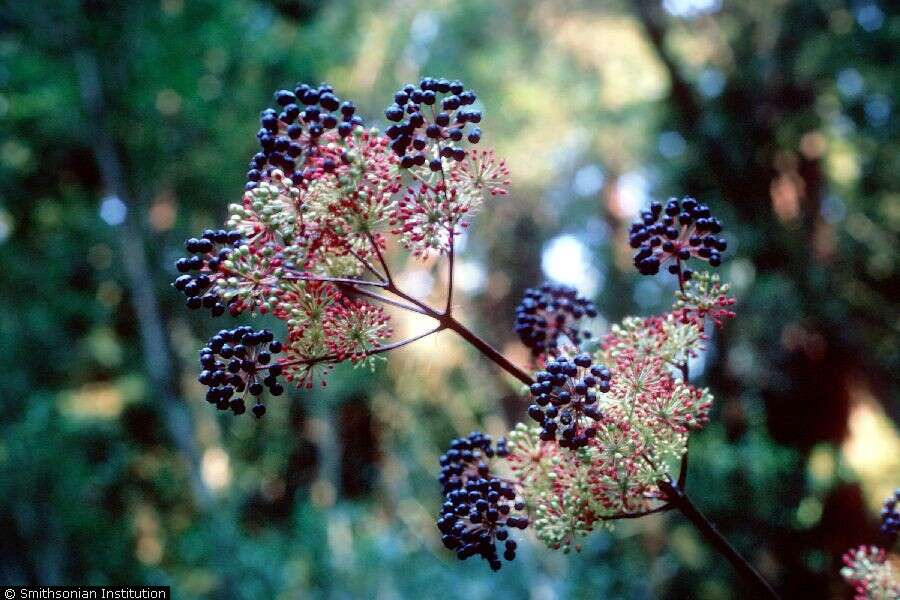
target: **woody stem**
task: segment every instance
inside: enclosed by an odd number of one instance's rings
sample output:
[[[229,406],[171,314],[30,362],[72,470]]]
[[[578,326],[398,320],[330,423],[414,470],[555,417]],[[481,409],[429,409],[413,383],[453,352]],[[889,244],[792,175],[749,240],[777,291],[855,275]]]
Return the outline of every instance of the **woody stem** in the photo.
[[[735,569],[758,593],[760,597],[778,600],[779,597],[771,586],[760,574],[726,539],[718,530],[714,524],[706,518],[687,496],[683,489],[673,482],[664,480],[659,483],[660,488],[665,492],[668,498],[669,504],[681,511],[716,550],[730,562]]]

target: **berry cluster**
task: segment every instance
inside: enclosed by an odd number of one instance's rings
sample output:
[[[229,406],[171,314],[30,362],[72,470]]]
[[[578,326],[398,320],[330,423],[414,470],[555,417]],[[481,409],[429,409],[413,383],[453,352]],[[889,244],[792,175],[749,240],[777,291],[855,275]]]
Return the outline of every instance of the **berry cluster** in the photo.
[[[508,528],[525,529],[529,523],[528,517],[509,514],[513,511],[523,511],[525,506],[509,483],[492,474],[488,461],[495,456],[503,458],[508,455],[505,439],[500,439],[494,450],[490,436],[473,431],[468,437],[453,440],[448,451],[440,457],[441,473],[439,478],[445,499],[436,523],[442,534],[442,543],[449,549],[455,550],[460,561],[478,555],[488,562],[492,570],[499,570],[502,564],[497,553],[496,542],[504,542],[503,558],[510,561],[515,558],[516,541],[509,539]]]
[[[192,256],[178,259],[175,264],[178,271],[183,274],[176,279],[173,284],[175,288],[183,292],[187,298],[186,304],[190,309],[208,308],[213,316],[221,316],[226,311],[226,304],[214,287],[215,282],[224,273],[223,264],[230,256],[234,248],[241,244],[242,236],[239,231],[212,230],[207,228],[200,238],[191,238],[185,241],[185,248]],[[190,272],[197,272],[196,276]]]
[[[394,103],[385,110],[385,117],[393,123],[384,132],[393,141],[391,147],[401,159],[401,168],[427,165],[434,172],[443,171],[442,158],[460,161],[466,158],[466,151],[455,145],[465,137],[472,144],[479,143],[482,131],[476,126],[481,120],[481,112],[467,108],[476,101],[475,92],[464,89],[462,82],[426,77],[421,80],[418,86],[410,84],[395,93]],[[466,127],[470,124],[474,125],[466,133]]]
[[[276,381],[282,370],[282,364],[272,362],[273,355],[282,351],[282,343],[274,339],[273,332],[266,330],[254,331],[250,326],[242,326],[232,329],[221,330],[209,340],[207,346],[200,350],[200,362],[202,370],[198,378],[199,383],[210,387],[205,398],[221,410],[231,409],[235,415],[243,414],[246,410],[245,400],[248,394],[256,397],[252,411],[258,417],[264,416],[266,408],[260,398],[266,386],[274,397],[281,395],[285,389]]]
[[[881,513],[881,517],[882,521],[881,530],[885,535],[895,539],[900,531],[900,488],[898,488],[893,495],[887,498],[884,503]]]
[[[545,283],[539,288],[530,288],[526,290],[523,299],[516,309],[515,331],[524,344],[531,349],[532,355],[537,358],[546,355],[555,356],[560,348],[560,337],[566,338],[573,347],[579,349],[583,341],[591,339],[591,332],[582,328],[583,318],[595,318],[598,313],[593,303],[586,298],[579,295],[576,289],[570,286]]]
[[[317,156],[319,143],[327,131],[335,130],[340,137],[348,137],[355,126],[362,125],[362,120],[355,112],[357,107],[350,101],[341,102],[330,85],[323,83],[318,88],[300,83],[293,91],[283,90],[276,92],[274,98],[280,109],[268,108],[260,114],[261,128],[257,134],[261,149],[251,160],[247,174],[247,189],[253,189],[264,178],[270,168],[279,168],[298,184],[311,174],[304,167],[308,159]]]
[[[597,404],[597,392],[605,393],[609,391],[611,374],[608,368],[603,365],[594,365],[590,354],[580,354],[571,360],[564,356],[547,361],[545,370],[535,374],[536,382],[529,387],[536,402],[528,407],[528,415],[541,425],[542,430],[540,436],[542,440],[555,440],[560,429],[559,446],[575,449],[587,446],[589,440],[597,435],[597,429],[593,422],[601,420],[602,416]]]
[[[652,202],[649,210],[641,213],[641,220],[631,226],[629,241],[632,248],[637,249],[633,262],[642,275],[655,275],[666,262],[675,261],[667,266],[670,273],[678,275],[680,282],[691,279],[692,271],[683,267],[682,263],[694,257],[708,262],[711,267],[718,267],[721,262],[721,253],[727,249],[726,239],[715,236],[723,230],[720,221],[711,215],[709,208],[692,198],[686,198],[680,201],[672,198],[664,206],[658,202]]]

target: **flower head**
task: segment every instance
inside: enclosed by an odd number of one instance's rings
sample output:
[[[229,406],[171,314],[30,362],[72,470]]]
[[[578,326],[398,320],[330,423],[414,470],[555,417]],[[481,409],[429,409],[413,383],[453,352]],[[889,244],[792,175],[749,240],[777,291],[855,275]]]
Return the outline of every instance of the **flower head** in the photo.
[[[326,311],[322,324],[326,347],[338,361],[349,360],[355,363],[374,360],[372,352],[382,346],[383,341],[391,337],[392,333],[388,316],[382,308],[369,303],[344,297],[338,302],[332,303]]]
[[[461,234],[464,228],[468,226],[468,217],[479,208],[482,200],[481,195],[464,194],[458,187],[447,188],[442,181],[431,184],[422,182],[409,187],[404,195],[396,204],[391,215],[392,232],[399,237],[400,243],[407,248],[416,256],[426,257],[430,252],[445,254],[449,252],[452,237]]]
[[[676,303],[673,310],[680,313],[681,321],[696,320],[703,320],[707,315],[711,318],[717,327],[721,327],[726,319],[733,318],[736,314],[729,308],[735,303],[735,299],[728,296],[730,285],[722,282],[718,274],[703,271],[697,273],[684,285],[684,289],[676,291]]]
[[[529,523],[528,517],[511,513],[523,510],[525,506],[509,483],[493,474],[489,463],[493,457],[503,458],[508,454],[505,440],[499,440],[495,450],[489,437],[477,431],[466,437],[453,440],[448,451],[440,457],[441,471],[440,479],[445,499],[436,523],[442,534],[442,541],[447,548],[455,550],[459,559],[463,560],[479,554],[495,571],[501,568],[496,546],[498,542],[503,543],[504,549],[503,557],[508,560],[515,559],[516,541],[509,539],[508,528],[525,529]]]
[[[492,150],[473,150],[467,152],[466,159],[450,171],[449,178],[466,192],[470,194],[482,194],[487,193],[492,196],[500,196],[508,194],[509,180],[510,173],[505,161],[497,158]]]
[[[265,414],[266,408],[260,397],[266,387],[274,397],[283,394],[283,387],[276,381],[282,370],[282,365],[272,360],[274,354],[281,352],[282,344],[274,339],[273,332],[266,330],[256,331],[246,325],[237,328],[220,330],[199,353],[202,370],[198,378],[200,383],[209,387],[206,397],[209,402],[221,410],[231,409],[235,415],[244,414],[248,395],[254,398],[253,412],[258,418]]]
[[[585,450],[574,452],[561,448],[556,442],[542,439],[540,428],[518,424],[510,434],[508,463],[521,484],[523,496],[535,515],[533,525],[537,537],[550,548],[567,550],[573,545],[579,549],[578,540],[594,530],[599,521],[598,515],[593,509],[594,497],[590,489],[590,463]]]
[[[692,198],[686,198],[680,201],[672,197],[664,207],[658,202],[651,203],[650,210],[641,213],[641,220],[632,225],[629,238],[630,246],[637,250],[633,262],[642,275],[655,275],[667,262],[669,272],[677,275],[681,281],[690,279],[691,271],[682,265],[693,258],[708,262],[710,266],[717,267],[721,262],[721,253],[727,249],[726,239],[715,236],[723,230],[720,221],[711,215],[709,208]]]
[[[480,111],[469,108],[476,100],[475,92],[464,89],[462,82],[426,77],[421,80],[418,86],[410,84],[395,93],[394,102],[385,111],[385,118],[394,123],[384,132],[392,140],[391,147],[401,159],[400,165],[404,168],[427,165],[432,172],[440,172],[444,170],[443,160],[463,161],[466,157],[466,151],[458,145],[465,136],[469,143],[476,144],[481,140],[481,130],[477,125],[482,120]]]
[[[598,407],[598,393],[604,393],[610,390],[610,371],[604,365],[594,364],[589,354],[581,354],[570,360],[563,356],[546,362],[546,370],[535,373],[536,382],[529,387],[535,403],[528,407],[529,416],[541,425],[541,439],[554,440],[559,436],[559,446],[572,449],[584,447],[597,433],[595,422],[601,420],[601,413]]]
[[[841,574],[845,580],[853,586],[855,594],[854,600],[894,600],[900,597],[900,581],[896,577],[893,567],[887,559],[885,550],[872,546],[863,545],[845,553],[842,559],[845,566],[841,569]]]
[[[516,309],[515,330],[523,344],[530,348],[534,357],[556,356],[564,346],[564,341],[576,351],[580,349],[582,342],[591,338],[591,331],[582,328],[584,320],[596,317],[598,313],[593,303],[586,298],[579,295],[575,288],[564,285],[545,283],[539,288],[530,288],[526,290],[523,299]]]

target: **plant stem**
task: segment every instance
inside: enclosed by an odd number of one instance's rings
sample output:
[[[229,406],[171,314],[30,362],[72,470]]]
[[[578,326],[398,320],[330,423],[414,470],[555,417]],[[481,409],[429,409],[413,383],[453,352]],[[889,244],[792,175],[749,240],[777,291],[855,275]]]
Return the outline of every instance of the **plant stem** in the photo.
[[[441,320],[445,327],[453,331],[482,353],[486,357],[500,367],[526,385],[530,385],[534,382],[531,376],[526,372],[512,363],[507,359],[497,350],[470,330],[449,315],[445,315]]]
[[[716,550],[727,559],[743,578],[763,597],[778,600],[779,597],[770,585],[741,554],[737,552],[718,530],[699,510],[679,486],[669,481],[662,481],[658,484],[668,497],[669,503],[681,511]]]

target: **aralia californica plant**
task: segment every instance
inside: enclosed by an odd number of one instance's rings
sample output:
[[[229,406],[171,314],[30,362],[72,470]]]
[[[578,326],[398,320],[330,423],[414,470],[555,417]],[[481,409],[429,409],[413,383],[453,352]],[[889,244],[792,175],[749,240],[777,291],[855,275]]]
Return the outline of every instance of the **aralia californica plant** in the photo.
[[[478,431],[452,441],[439,463],[443,500],[437,522],[444,545],[462,559],[479,555],[494,570],[515,557],[517,545],[510,532],[532,527],[540,540],[553,549],[578,549],[581,537],[613,521],[679,509],[763,596],[776,597],[770,586],[695,507],[686,493],[689,434],[706,424],[713,397],[689,381],[688,360],[703,351],[709,328],[733,316],[727,284],[709,269],[718,266],[727,247],[721,224],[708,207],[691,198],[651,204],[628,234],[637,270],[650,277],[663,270],[678,279],[674,306],[661,316],[627,318],[596,340],[586,323],[598,314],[595,306],[572,288],[547,283],[527,291],[513,318],[516,334],[531,351],[531,369],[521,369],[456,319],[453,310],[455,241],[484,203],[507,193],[510,171],[491,151],[477,148],[482,136],[476,94],[457,81],[427,78],[398,90],[384,115],[390,124],[384,131],[365,127],[352,102],[339,100],[331,86],[302,85],[275,93],[276,106],[260,113],[259,150],[250,161],[242,200],[230,206],[225,228],[206,230],[184,244],[189,256],[178,260],[175,287],[185,293],[189,309],[208,309],[214,316],[271,314],[285,324],[281,335],[243,325],[221,330],[200,350],[200,382],[208,387],[207,400],[221,410],[264,416],[267,397],[283,394],[283,382],[308,387],[324,382],[329,370],[342,361],[368,366],[384,354],[443,330],[451,330],[518,381],[530,402],[523,420],[505,439],[494,440]],[[436,308],[401,288],[386,259],[388,244],[396,244],[416,257],[443,256],[448,272],[445,300]],[[395,341],[385,305],[432,318],[434,327],[417,336]]]

